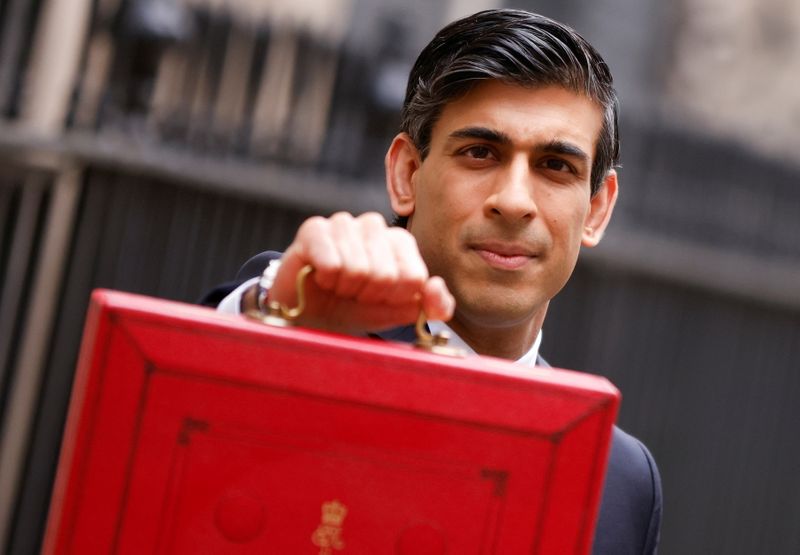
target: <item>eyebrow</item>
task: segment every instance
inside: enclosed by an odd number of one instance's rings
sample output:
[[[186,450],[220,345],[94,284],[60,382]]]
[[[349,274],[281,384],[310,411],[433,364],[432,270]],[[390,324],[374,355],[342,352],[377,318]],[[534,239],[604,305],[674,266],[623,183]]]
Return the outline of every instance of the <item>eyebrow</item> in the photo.
[[[502,132],[489,128],[476,126],[474,127],[467,127],[456,130],[449,135],[450,138],[469,138],[480,139],[500,144],[511,144],[511,137]]]
[[[478,126],[474,126],[454,130],[449,136],[450,139],[479,139],[494,143],[506,145],[512,143],[511,137],[505,133],[494,129]],[[581,148],[570,142],[558,139],[554,139],[538,147],[545,152],[570,156],[575,157],[586,163],[590,162],[590,156]]]
[[[581,148],[569,142],[557,139],[553,139],[541,147],[546,152],[576,157],[582,161],[588,163],[590,160],[590,156]]]

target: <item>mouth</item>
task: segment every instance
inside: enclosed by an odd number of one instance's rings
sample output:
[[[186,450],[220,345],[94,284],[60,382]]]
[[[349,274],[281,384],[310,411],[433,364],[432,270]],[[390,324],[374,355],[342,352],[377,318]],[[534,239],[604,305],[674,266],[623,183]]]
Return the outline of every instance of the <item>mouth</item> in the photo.
[[[497,269],[506,270],[518,270],[537,257],[534,251],[521,245],[498,243],[474,245],[470,248],[490,266]]]

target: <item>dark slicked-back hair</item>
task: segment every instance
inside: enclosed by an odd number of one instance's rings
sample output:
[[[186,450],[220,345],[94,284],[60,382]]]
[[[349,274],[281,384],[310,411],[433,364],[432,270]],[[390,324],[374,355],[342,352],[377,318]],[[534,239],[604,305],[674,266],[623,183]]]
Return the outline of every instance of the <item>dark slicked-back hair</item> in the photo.
[[[610,169],[618,163],[619,145],[617,118],[618,103],[609,68],[597,51],[573,29],[543,16],[520,10],[500,9],[483,11],[456,21],[443,28],[419,55],[410,74],[402,112],[401,130],[409,135],[424,159],[429,153],[432,130],[445,105],[461,97],[481,81],[494,79],[510,84],[528,87],[559,86],[594,100],[603,110],[604,120],[596,146],[591,176],[591,193],[596,193]],[[400,218],[398,223],[405,226],[406,218]]]

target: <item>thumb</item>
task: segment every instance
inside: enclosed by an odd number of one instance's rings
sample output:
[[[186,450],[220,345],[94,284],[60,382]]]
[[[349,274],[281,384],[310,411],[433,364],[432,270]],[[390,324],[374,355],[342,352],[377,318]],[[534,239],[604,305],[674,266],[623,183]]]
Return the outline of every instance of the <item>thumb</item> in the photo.
[[[453,315],[455,307],[455,299],[449,291],[443,279],[438,276],[432,276],[426,282],[423,287],[422,294],[422,307],[426,315],[429,320],[436,320],[447,321],[451,319]]]

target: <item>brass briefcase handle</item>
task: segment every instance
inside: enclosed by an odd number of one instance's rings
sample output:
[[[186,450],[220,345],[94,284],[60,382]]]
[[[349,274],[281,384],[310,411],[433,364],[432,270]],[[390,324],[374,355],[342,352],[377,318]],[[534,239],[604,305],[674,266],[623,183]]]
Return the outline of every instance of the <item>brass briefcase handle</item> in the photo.
[[[267,305],[265,311],[259,310],[250,310],[245,313],[246,316],[259,321],[265,324],[282,327],[289,327],[302,314],[306,307],[305,284],[306,279],[313,271],[312,265],[305,265],[299,271],[296,277],[296,283],[297,305],[293,307],[289,307],[285,304],[274,301],[270,301]]]
[[[444,355],[451,356],[467,356],[463,350],[456,347],[449,346],[448,343],[450,338],[448,333],[444,331],[435,334],[431,334],[426,327],[427,319],[424,310],[420,309],[420,312],[416,322],[415,329],[417,337],[415,344],[417,348]]]
[[[306,306],[306,292],[305,285],[306,279],[314,270],[311,265],[305,265],[296,275],[297,306],[289,307],[276,301],[272,301],[268,303],[266,312],[255,310],[247,311],[247,316],[269,325],[284,327],[291,326],[296,319],[302,314]],[[417,338],[414,345],[418,348],[440,354],[455,356],[463,356],[464,352],[459,349],[448,346],[449,336],[446,332],[431,334],[426,327],[427,317],[421,308],[415,326]]]

